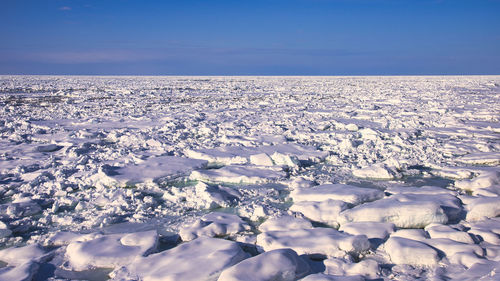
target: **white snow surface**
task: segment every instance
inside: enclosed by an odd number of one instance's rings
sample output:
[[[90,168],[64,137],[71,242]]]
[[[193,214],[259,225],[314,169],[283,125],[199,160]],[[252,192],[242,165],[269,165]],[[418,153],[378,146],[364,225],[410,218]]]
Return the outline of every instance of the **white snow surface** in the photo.
[[[150,77],[0,76],[0,280],[106,280],[217,280],[224,270],[228,279],[239,278],[261,280],[276,278],[312,280],[492,280],[499,279],[500,233],[500,107],[500,76],[302,77]],[[312,266],[309,273],[298,270],[301,259]]]

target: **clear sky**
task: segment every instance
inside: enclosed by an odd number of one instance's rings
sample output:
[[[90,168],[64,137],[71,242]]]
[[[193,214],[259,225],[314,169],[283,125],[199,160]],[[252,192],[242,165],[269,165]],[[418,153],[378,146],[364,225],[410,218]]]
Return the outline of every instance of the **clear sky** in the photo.
[[[136,0],[0,0],[0,74],[48,74],[159,75],[402,75],[425,74],[500,74],[500,0],[244,0],[238,1],[212,0],[144,1]]]

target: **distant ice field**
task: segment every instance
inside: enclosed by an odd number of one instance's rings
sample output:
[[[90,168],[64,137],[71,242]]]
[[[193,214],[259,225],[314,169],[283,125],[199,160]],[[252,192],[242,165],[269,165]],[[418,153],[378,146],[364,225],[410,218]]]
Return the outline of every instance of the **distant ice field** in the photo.
[[[296,77],[121,77],[65,76],[0,76],[0,280],[373,280],[500,280],[500,76]]]

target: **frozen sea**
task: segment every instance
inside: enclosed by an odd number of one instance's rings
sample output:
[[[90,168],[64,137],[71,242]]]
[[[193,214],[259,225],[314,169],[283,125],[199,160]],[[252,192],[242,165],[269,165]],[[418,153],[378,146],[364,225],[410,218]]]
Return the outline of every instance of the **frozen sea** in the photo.
[[[500,76],[298,77],[124,77],[82,76],[0,76],[0,280],[370,280],[500,280]]]

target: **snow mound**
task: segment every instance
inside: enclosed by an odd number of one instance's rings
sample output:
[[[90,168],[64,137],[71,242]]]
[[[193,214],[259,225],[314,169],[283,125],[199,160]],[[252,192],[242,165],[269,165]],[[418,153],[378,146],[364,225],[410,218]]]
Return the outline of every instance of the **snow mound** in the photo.
[[[354,176],[359,178],[366,179],[389,180],[391,180],[397,177],[398,177],[397,173],[393,171],[385,165],[380,163],[378,164],[374,164],[374,165],[358,169],[353,170],[352,172]]]
[[[486,218],[492,218],[500,216],[500,197],[479,197],[470,200],[467,204],[466,207],[468,211],[466,217],[466,221],[477,221],[482,220]]]
[[[500,245],[500,218],[491,218],[493,219],[488,219],[471,223],[468,226],[471,228],[467,231],[479,239],[478,240],[493,244],[494,245]]]
[[[470,244],[474,244],[474,241],[471,236],[467,232],[461,231],[451,227],[451,226],[439,224],[432,224],[425,227],[425,231],[427,231],[428,232],[430,237],[433,238],[446,238],[459,242]]]
[[[344,201],[344,202],[356,205],[366,202],[373,201],[382,198],[385,194],[381,191],[376,189],[356,187],[356,186],[341,184],[325,184],[323,185],[315,186],[310,188],[302,189],[296,189],[291,192],[290,196],[295,202],[306,201],[323,201],[329,199]]]
[[[484,152],[480,153],[473,153],[463,156],[458,159],[457,160],[463,163],[475,165],[487,165],[492,166],[499,165],[500,163],[500,152]]]
[[[437,252],[432,248],[426,244],[421,242],[405,238],[399,237],[390,237],[384,245],[386,251],[390,257],[391,261],[397,264],[404,264],[426,266],[430,266],[437,265],[440,259]]]
[[[367,258],[360,261],[356,263],[351,262],[344,259],[336,258],[329,258],[322,261],[325,267],[324,273],[333,275],[354,276],[361,276],[366,278],[373,279],[379,277],[380,271],[379,264],[375,260]]]
[[[0,251],[0,261],[7,263],[7,266],[0,268],[0,280],[31,280],[37,272],[39,268],[39,264],[45,262],[52,257],[52,253],[48,253],[37,244],[32,244],[22,247],[13,247],[1,250]]]
[[[145,257],[141,257],[129,264],[114,271],[110,275],[113,280],[144,280],[167,281],[186,280],[209,281],[217,280],[218,277],[223,270],[249,257],[249,255],[243,251],[237,243],[221,239],[201,237],[192,241],[180,245],[172,249]]]
[[[302,213],[306,217],[314,221],[320,222],[334,227],[338,227],[338,218],[340,213],[348,208],[348,204],[342,201],[330,199],[323,201],[305,201],[295,202],[290,208],[291,211]]]
[[[484,171],[479,173],[479,175],[471,179],[466,179],[458,181],[455,181],[455,187],[463,190],[472,192],[473,195],[477,195],[479,193],[487,191],[493,187],[500,184],[500,173],[491,171]],[[494,196],[498,196],[500,194],[494,194]]]
[[[247,259],[223,271],[217,281],[238,281],[236,280],[246,281],[250,280],[255,281],[282,280],[280,281],[292,281],[302,277],[308,273],[310,269],[308,264],[298,256],[296,252],[290,249],[276,249]]]
[[[132,164],[116,169],[110,169],[109,171],[105,171],[109,176],[117,181],[122,186],[135,184],[143,182],[151,182],[158,179],[168,177],[176,177],[182,175],[189,174],[192,170],[206,167],[207,161],[186,158],[174,156],[159,156],[149,158],[138,164]]]
[[[478,257],[483,257],[483,249],[479,245],[475,244],[468,244],[455,241],[450,239],[444,238],[438,238],[434,239],[427,239],[420,241],[444,253],[447,257],[451,257],[458,253],[469,253]]]
[[[401,228],[422,228],[432,223],[448,223],[448,218],[438,202],[428,201],[407,201],[395,196],[363,204],[344,211],[340,214],[339,219],[341,225],[350,222],[389,222]]]
[[[286,173],[280,168],[276,168],[260,166],[241,166],[234,165],[230,166],[226,166],[219,169],[215,169],[195,171],[192,172],[189,178],[195,180],[214,183],[249,184],[261,184],[270,182],[286,176]]]
[[[193,224],[184,226],[180,229],[179,234],[183,241],[189,241],[201,236],[212,237],[218,237],[230,235],[250,230],[251,229],[250,225],[241,219],[239,216],[231,214],[218,212],[213,212],[205,215],[195,222]]]
[[[306,229],[313,228],[311,222],[305,219],[293,217],[293,216],[286,215],[284,216],[271,218],[267,220],[259,226],[258,230],[262,232],[271,231],[278,231],[296,229]]]
[[[303,229],[284,231],[271,231],[262,233],[257,236],[257,245],[261,246],[267,251],[283,248],[290,248],[294,250],[299,254],[318,255],[324,255],[332,257],[341,257],[348,253],[358,254],[370,249],[370,244],[366,236],[362,235],[352,235],[340,232],[331,228],[315,228],[311,229]]]
[[[219,185],[209,185],[199,181],[195,186],[177,187],[171,187],[165,191],[162,197],[164,199],[172,202],[181,203],[187,207],[199,209],[212,209],[222,207],[228,207],[237,202],[240,196],[238,192],[231,188]]]
[[[26,246],[20,247],[13,247],[0,250],[0,260],[6,263],[10,266],[19,266],[31,262],[42,262],[46,259],[50,257],[50,253],[48,253],[37,244],[31,244]]]
[[[313,147],[295,144],[279,144],[277,145],[255,147],[229,146],[221,147],[210,149],[190,150],[186,150],[185,153],[188,157],[206,160],[215,163],[220,163],[225,165],[242,164],[262,162],[267,166],[270,164],[269,160],[273,162],[274,165],[280,165],[295,166],[299,164],[295,159],[302,161],[309,161],[316,162],[323,161],[328,156],[328,152],[319,151]],[[265,157],[261,154],[268,155]],[[269,155],[271,159],[268,160]]]
[[[339,230],[346,232],[353,235],[366,235],[370,239],[375,238],[385,240],[389,235],[395,231],[395,226],[393,223],[371,222],[353,222],[351,223],[347,223],[340,226]]]
[[[39,264],[34,262],[27,262],[16,267],[7,266],[0,269],[0,280],[4,280],[7,281],[11,280],[22,281],[28,281],[33,280],[33,278],[38,271],[39,267]]]
[[[155,230],[151,231],[123,234],[116,234],[106,235],[87,241],[76,241],[69,244],[66,249],[66,256],[72,269],[80,271],[89,269],[94,267],[109,268],[113,268],[128,264],[137,258],[147,254],[155,250],[157,245],[158,235]]]

